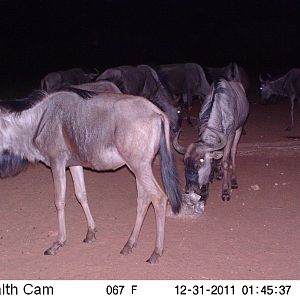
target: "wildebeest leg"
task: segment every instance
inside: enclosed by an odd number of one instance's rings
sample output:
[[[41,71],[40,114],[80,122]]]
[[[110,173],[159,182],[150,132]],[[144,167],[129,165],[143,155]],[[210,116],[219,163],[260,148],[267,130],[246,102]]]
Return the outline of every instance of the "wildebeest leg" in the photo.
[[[231,179],[231,188],[233,189],[237,189],[238,187],[237,179],[236,174],[236,158],[237,146],[241,135],[243,131],[242,128],[239,128],[236,132],[232,146],[231,151],[231,166],[232,170]]]
[[[217,160],[215,160],[213,161],[214,171],[214,179],[218,180],[222,180],[223,176],[222,165],[221,159]]]
[[[228,200],[226,201],[230,200],[229,185],[229,158],[233,141],[234,137],[235,136],[230,136],[224,149],[222,164],[223,171],[223,175],[222,194],[222,199],[223,201]]]
[[[58,234],[57,241],[48,249],[43,253],[46,255],[55,255],[60,247],[61,247],[65,244],[66,238],[65,215],[64,213],[65,203],[66,181],[65,166],[62,162],[56,162],[55,164],[51,164],[51,167],[54,184],[55,194],[55,204],[57,211],[59,228],[58,229]]]
[[[294,107],[295,97],[296,96],[292,95],[291,100],[290,116],[290,124],[286,129],[287,131],[291,131],[294,126]]]
[[[164,230],[167,198],[166,197],[153,176],[151,168],[150,167],[148,172],[146,167],[143,170],[143,175],[136,175],[137,187],[138,192],[137,207],[137,216],[134,228],[127,242],[121,252],[121,254],[127,254],[131,253],[133,248],[136,246],[141,227],[149,205],[152,201],[154,207],[156,216],[157,230],[156,243],[155,248],[151,256],[146,262],[152,263],[156,263],[158,259],[163,253]]]
[[[149,205],[151,201],[151,196],[150,198],[148,194],[144,188],[144,186],[139,178],[136,179],[136,180],[138,196],[137,201],[137,214],[134,228],[127,242],[121,251],[121,255],[122,254],[126,255],[131,253],[133,248],[136,246],[138,237],[140,232],[143,221],[147,211]]]
[[[73,179],[75,192],[76,196],[82,207],[84,211],[88,225],[88,229],[86,237],[83,241],[87,243],[95,241],[96,238],[95,235],[96,230],[95,223],[91,214],[88,204],[84,178],[83,169],[81,166],[74,166],[69,168]]]
[[[156,220],[157,231],[156,236],[156,243],[155,248],[152,254],[148,260],[146,261],[148,262],[152,264],[152,263],[156,263],[159,257],[163,254],[164,246],[164,242],[165,224],[166,214],[167,198],[166,196],[157,184],[156,183],[159,193],[158,197],[154,197],[152,201],[155,210]]]
[[[183,97],[183,101],[186,111],[187,117],[187,121],[189,125],[193,126],[193,124],[191,120],[190,114],[191,108],[192,99],[192,95],[188,94],[183,94],[182,97]]]

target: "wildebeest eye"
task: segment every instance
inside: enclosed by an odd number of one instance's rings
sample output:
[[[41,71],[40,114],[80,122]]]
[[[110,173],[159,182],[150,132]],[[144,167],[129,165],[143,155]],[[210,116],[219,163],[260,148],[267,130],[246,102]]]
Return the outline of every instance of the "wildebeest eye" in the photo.
[[[202,158],[199,159],[201,165],[202,164],[204,163],[204,159]]]
[[[260,87],[260,90],[263,90],[263,87]]]
[[[178,109],[177,112],[177,114],[180,114],[181,112],[182,111]]]

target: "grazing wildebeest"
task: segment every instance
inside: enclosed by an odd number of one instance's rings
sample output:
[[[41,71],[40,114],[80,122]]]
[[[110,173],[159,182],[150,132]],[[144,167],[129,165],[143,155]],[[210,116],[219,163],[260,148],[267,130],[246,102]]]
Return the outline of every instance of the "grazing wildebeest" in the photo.
[[[121,93],[120,89],[112,82],[102,80],[104,81],[100,81],[85,83],[84,84],[69,86],[71,87],[70,91],[74,88],[93,92],[98,94],[99,93]],[[65,89],[68,90],[68,87]]]
[[[242,86],[239,82],[232,81],[228,81],[224,79],[219,79],[212,84],[212,88],[204,103],[199,116],[199,140],[189,145],[187,149],[180,145],[177,140],[178,136],[174,139],[174,147],[181,153],[185,153],[184,159],[186,183],[186,193],[195,193],[201,196],[200,200],[206,202],[208,194],[208,187],[211,174],[215,160],[222,159],[223,184],[222,187],[222,200],[230,200],[230,194],[229,189],[231,180],[231,188],[235,189],[238,187],[236,175],[236,155],[237,147],[244,123],[247,117],[249,109],[249,104]],[[230,168],[231,174],[228,173]]]
[[[135,225],[131,234],[121,253],[129,254],[136,245],[139,233],[149,204],[153,204],[156,216],[157,232],[155,248],[148,262],[155,263],[163,251],[164,232],[167,201],[167,195],[173,211],[178,214],[181,206],[181,197],[176,168],[170,145],[169,134],[169,121],[165,114],[153,104],[144,98],[120,94],[104,93],[97,95],[86,91],[73,89],[77,93],[62,91],[51,94],[41,91],[25,100],[0,102],[0,177],[15,175],[29,162],[40,161],[51,167],[54,182],[55,194],[55,204],[57,209],[59,230],[57,240],[44,254],[53,255],[65,244],[66,236],[65,217],[64,213],[66,184],[66,168],[69,167],[73,180],[77,198],[81,204],[87,220],[88,230],[84,242],[91,242],[95,240],[96,227],[88,205],[83,173],[83,167],[99,170],[115,170],[126,164],[135,175],[138,195],[137,204],[137,215]],[[161,172],[166,194],[162,190],[154,177],[151,164],[157,152],[159,152],[161,161]]]
[[[163,84],[171,93],[174,99],[178,99],[181,105],[181,110],[186,110],[188,123],[192,124],[190,117],[190,111],[192,103],[193,97],[197,96],[203,100],[209,92],[210,86],[207,81],[206,76],[201,66],[195,63],[184,63],[182,64],[173,64],[161,65],[154,67],[158,75],[160,80]]]
[[[269,79],[263,80],[261,76],[259,77],[261,86],[260,84],[261,96],[263,101],[267,101],[274,96],[280,96],[289,98],[291,102],[290,115],[290,125],[285,129],[290,131],[294,126],[294,103],[297,98],[300,106],[300,69],[293,68],[283,76],[277,79],[273,80]]]
[[[84,72],[84,70],[80,68],[72,68],[72,69],[61,71],[52,72],[46,75],[41,81],[41,88],[46,91],[49,92],[54,92],[59,90],[67,86],[72,85],[77,85],[93,81],[99,74],[99,72],[93,73],[88,73]]]
[[[208,77],[211,81],[215,81],[216,80],[220,77],[222,77],[228,80],[229,81],[237,81],[243,84],[246,93],[249,87],[249,78],[247,74],[243,68],[235,63],[236,62],[230,62],[229,64],[224,67],[214,68],[207,67],[206,69],[208,73]]]
[[[107,80],[113,82],[120,89],[122,93],[145,97],[165,112],[169,119],[171,128],[173,132],[178,132],[181,126],[181,110],[172,104],[172,98],[159,80],[158,76],[154,69],[147,65],[140,65],[138,66],[122,66],[108,69],[98,76],[97,80]]]

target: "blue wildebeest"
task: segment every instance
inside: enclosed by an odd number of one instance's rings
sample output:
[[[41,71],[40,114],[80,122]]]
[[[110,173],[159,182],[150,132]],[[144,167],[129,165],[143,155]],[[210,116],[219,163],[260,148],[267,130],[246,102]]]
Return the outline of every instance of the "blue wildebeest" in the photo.
[[[229,81],[237,81],[243,84],[246,93],[249,87],[249,78],[247,74],[243,68],[235,63],[236,62],[230,62],[229,64],[224,67],[214,68],[207,67],[206,69],[208,73],[208,76],[212,82],[213,81],[217,80],[219,77],[223,77]]]
[[[86,73],[83,69],[79,68],[72,68],[72,69],[61,71],[52,72],[46,75],[41,81],[41,88],[46,91],[49,92],[54,92],[60,90],[65,87],[71,85],[77,85],[93,81],[99,74],[99,72],[93,73]]]
[[[158,65],[155,69],[161,81],[165,87],[169,90],[172,95],[174,99],[178,99],[182,110],[186,110],[188,123],[192,124],[190,117],[190,111],[192,103],[193,97],[198,97],[204,99],[209,92],[210,86],[207,81],[206,76],[201,66],[195,63],[185,63],[181,64],[176,64]]]
[[[249,104],[242,86],[240,83],[223,79],[219,79],[212,84],[211,92],[206,99],[199,115],[199,140],[189,145],[187,149],[178,143],[178,134],[174,140],[174,146],[177,151],[185,155],[184,157],[186,184],[186,193],[199,195],[198,199],[205,204],[208,194],[208,187],[216,160],[222,159],[221,169],[223,174],[222,195],[223,200],[230,200],[230,182],[233,189],[238,187],[236,175],[236,154],[238,142],[249,110]]]
[[[261,96],[264,101],[268,101],[271,97],[276,96],[280,96],[289,98],[291,102],[290,115],[290,124],[286,130],[291,130],[294,125],[294,103],[297,98],[300,106],[300,69],[293,68],[283,76],[275,80],[268,79],[264,81],[260,75],[260,84]]]
[[[121,94],[103,93],[97,96],[93,93],[81,90],[72,89],[77,93],[62,91],[51,94],[41,91],[25,100],[0,102],[0,177],[12,176],[21,171],[28,162],[40,161],[50,167],[53,175],[55,194],[55,201],[58,217],[58,237],[52,246],[46,250],[44,254],[53,255],[65,244],[66,236],[65,216],[66,168],[69,168],[73,179],[76,195],[84,211],[88,226],[88,230],[84,242],[91,242],[95,240],[96,227],[88,205],[83,173],[83,166],[96,170],[115,170],[126,164],[135,175],[138,195],[137,204],[137,215],[135,225],[131,234],[121,253],[129,254],[136,245],[139,233],[149,204],[153,204],[156,216],[157,232],[155,248],[148,262],[155,263],[163,252],[164,233],[167,195],[174,213],[179,212],[181,205],[181,197],[176,168],[171,150],[169,136],[169,121],[165,114],[154,105],[144,98]],[[161,172],[166,194],[162,190],[153,175],[152,162],[158,151],[161,159]]]
[[[169,94],[160,81],[157,74],[154,69],[147,65],[141,65],[137,66],[121,66],[108,69],[98,76],[97,80],[105,80],[113,82],[120,89],[122,93],[127,94],[145,97],[165,112],[169,119],[171,128],[173,132],[178,132],[181,126],[181,111],[177,106],[173,104],[171,95]]]
[[[75,88],[87,91],[90,91],[98,94],[99,93],[121,93],[120,89],[112,82],[102,80],[104,81],[99,81],[86,83],[78,85],[74,85],[66,88],[67,91],[69,89],[71,92],[73,87],[74,88]]]

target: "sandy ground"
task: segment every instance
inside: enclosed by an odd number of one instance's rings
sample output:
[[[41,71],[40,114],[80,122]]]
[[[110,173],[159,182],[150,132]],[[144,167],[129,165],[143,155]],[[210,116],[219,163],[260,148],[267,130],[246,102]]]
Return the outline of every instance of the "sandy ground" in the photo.
[[[141,233],[138,246],[130,256],[124,256],[119,254],[129,235],[134,223],[136,211],[136,190],[134,177],[126,167],[114,172],[99,173],[86,170],[85,176],[90,206],[98,228],[96,243],[88,244],[82,242],[86,232],[86,224],[82,210],[74,195],[71,179],[68,173],[66,203],[67,244],[54,256],[43,256],[44,250],[50,246],[55,239],[57,232],[57,220],[53,197],[53,186],[50,170],[41,164],[31,166],[18,176],[0,181],[0,279],[300,279],[300,203],[299,199],[300,165],[300,153],[295,152],[290,155],[290,149],[284,147],[287,142],[291,142],[287,135],[300,136],[299,109],[296,110],[296,129],[288,135],[284,130],[288,124],[289,102],[265,106],[258,104],[257,97],[250,95],[251,111],[241,143],[255,143],[266,142],[284,146],[279,150],[271,147],[266,153],[256,152],[249,155],[238,154],[238,175],[239,189],[233,191],[231,200],[227,203],[221,200],[221,183],[217,182],[210,186],[210,196],[204,214],[195,219],[187,218],[167,218],[166,228],[165,251],[158,264],[152,265],[145,262],[152,252],[155,240],[155,219],[153,208],[149,208]],[[193,141],[196,133],[195,128],[184,126],[181,142],[187,144]],[[184,173],[182,157],[176,153],[176,158],[182,187],[184,187]],[[154,164],[155,173],[159,178],[159,165]]]

